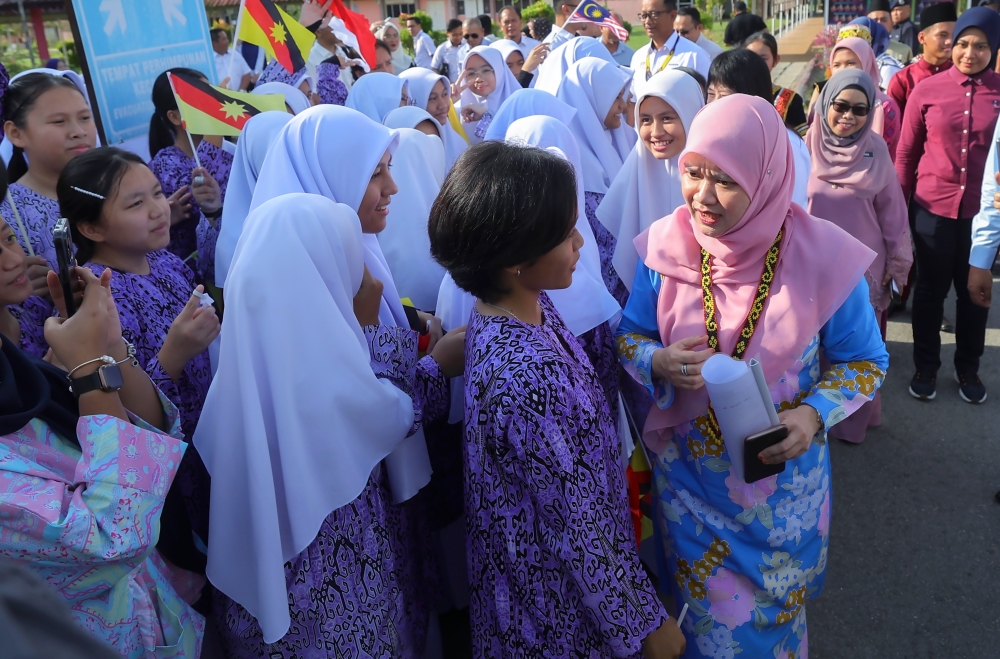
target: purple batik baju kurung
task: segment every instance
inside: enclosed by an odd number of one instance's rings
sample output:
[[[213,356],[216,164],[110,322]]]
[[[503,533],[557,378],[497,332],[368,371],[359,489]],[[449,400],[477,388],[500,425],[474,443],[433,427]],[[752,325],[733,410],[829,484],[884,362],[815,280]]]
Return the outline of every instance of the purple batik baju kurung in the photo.
[[[285,565],[291,623],[286,636],[271,645],[264,642],[258,623],[243,607],[219,592],[216,597],[217,624],[230,659],[254,659],[273,656],[285,659],[367,658],[420,659],[423,655],[431,606],[428,597],[434,590],[426,544],[425,521],[414,507],[421,495],[402,504],[393,504],[386,471],[381,465],[373,471],[364,490],[352,503],[330,512],[310,546]],[[413,397],[415,415],[412,433],[423,423],[446,415],[449,400],[448,381],[430,356],[417,361],[417,334],[409,329],[380,325],[363,328],[370,347],[372,369],[378,377],[387,379]]]
[[[10,197],[0,202],[0,214],[13,230],[26,255],[30,253],[28,249],[29,242],[35,255],[45,258],[51,268],[57,269],[57,262],[53,239],[53,229],[60,216],[58,201],[44,196],[17,182],[9,186]],[[43,357],[48,348],[43,332],[44,320],[54,314],[54,306],[47,298],[32,296],[19,305],[10,305],[8,308],[20,324],[20,338],[19,347],[34,356]],[[10,199],[13,199],[16,209],[11,208]]]
[[[596,212],[606,194],[586,191],[585,196],[585,205],[586,215],[595,237],[600,257],[602,278],[609,291],[623,309],[626,305],[629,293],[622,280],[613,265],[612,260],[615,252],[617,241],[614,235],[607,230],[598,218]]]
[[[335,64],[327,62],[323,62],[318,65],[317,70],[317,75],[316,92],[319,97],[322,104],[327,104],[344,106],[349,92],[345,84],[339,79],[340,71],[339,67]]]
[[[629,515],[620,444],[603,389],[589,360],[544,293],[540,299],[543,323],[536,327],[505,316],[486,317],[473,310],[466,341],[465,398],[466,509],[473,648],[476,659],[503,657],[640,657],[642,640],[668,619],[639,560]]]
[[[192,186],[192,171],[197,165],[194,159],[187,156],[179,147],[171,146],[158,151],[148,165],[161,184],[164,195],[168,197],[184,186]],[[190,217],[171,227],[171,240],[167,250],[185,260],[198,250],[197,234],[199,222],[203,220],[200,209],[192,197]],[[203,167],[219,183],[222,200],[224,200],[233,158],[231,154],[203,139],[197,147],[198,157]],[[199,274],[211,271],[198,266]]]
[[[211,369],[208,351],[204,351],[189,361],[175,382],[159,363],[158,356],[171,325],[187,303],[196,285],[192,271],[176,256],[164,249],[147,255],[151,273],[142,275],[112,269],[111,289],[120,315],[123,337],[136,347],[136,359],[157,386],[179,410],[183,435],[187,438],[193,437],[204,400],[211,382]],[[184,455],[174,487],[179,495],[192,529],[203,541],[207,541],[210,478],[193,444]],[[85,265],[100,276],[106,266],[92,262]],[[170,529],[164,528],[164,536],[170,538]],[[190,569],[196,569],[189,563],[181,566]],[[168,555],[177,563],[177,555]]]

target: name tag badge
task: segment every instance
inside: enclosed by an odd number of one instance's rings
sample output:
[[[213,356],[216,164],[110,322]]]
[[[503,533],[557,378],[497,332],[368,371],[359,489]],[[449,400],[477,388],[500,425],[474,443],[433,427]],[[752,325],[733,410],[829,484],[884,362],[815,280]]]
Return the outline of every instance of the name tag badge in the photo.
[[[866,151],[863,156],[864,157],[869,158],[873,157],[873,152],[870,151]]]

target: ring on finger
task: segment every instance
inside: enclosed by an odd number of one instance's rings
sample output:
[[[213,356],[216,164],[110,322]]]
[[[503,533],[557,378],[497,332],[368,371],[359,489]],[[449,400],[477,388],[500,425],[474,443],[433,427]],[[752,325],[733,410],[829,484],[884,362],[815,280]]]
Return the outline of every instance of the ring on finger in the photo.
[[[688,370],[688,364],[682,364],[681,367],[681,373],[684,377],[689,375]]]

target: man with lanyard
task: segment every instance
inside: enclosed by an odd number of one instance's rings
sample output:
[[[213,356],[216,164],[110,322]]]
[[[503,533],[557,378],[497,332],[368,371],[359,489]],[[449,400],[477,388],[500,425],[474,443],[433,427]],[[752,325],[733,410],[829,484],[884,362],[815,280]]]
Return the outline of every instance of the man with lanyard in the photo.
[[[636,89],[655,74],[669,67],[689,67],[707,78],[711,60],[710,56],[701,48],[675,31],[674,27],[677,11],[675,0],[642,0],[639,17],[645,30],[652,41],[636,50],[631,63]]]
[[[920,53],[917,33],[918,31],[916,26],[910,19],[912,11],[910,3],[911,0],[892,0],[892,9],[891,14],[893,23],[893,27],[890,33],[890,38],[908,46],[915,55]]]
[[[917,59],[893,76],[886,92],[899,105],[901,113],[905,113],[906,102],[914,87],[921,81],[952,67],[952,35],[957,17],[956,6],[950,2],[939,2],[928,5],[921,13],[920,20],[919,42],[923,47],[923,56]]]

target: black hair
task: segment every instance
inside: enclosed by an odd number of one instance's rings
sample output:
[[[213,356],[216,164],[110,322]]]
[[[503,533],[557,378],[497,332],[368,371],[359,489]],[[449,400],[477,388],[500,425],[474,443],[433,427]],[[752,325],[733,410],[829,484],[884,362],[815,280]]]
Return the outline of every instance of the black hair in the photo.
[[[71,89],[83,95],[72,81],[62,76],[39,72],[25,75],[12,82],[3,96],[3,122],[9,121],[22,130],[26,127],[27,117],[40,97],[49,90],[60,87]],[[7,168],[8,181],[15,182],[28,171],[28,164],[25,158],[23,149],[15,146]]]
[[[759,31],[752,34],[743,41],[741,45],[743,48],[747,48],[751,44],[759,42],[764,44],[771,52],[774,59],[778,59],[778,48],[776,40],[774,36],[768,32],[764,31]]]
[[[761,97],[769,102],[773,102],[773,88],[768,67],[762,58],[754,52],[740,48],[721,53],[713,61],[709,71],[708,82],[709,86],[717,83],[737,93]]]
[[[703,24],[699,10],[693,6],[687,6],[685,7],[681,7],[678,11],[678,16],[690,16],[696,26]]]
[[[168,118],[167,113],[172,110],[177,110],[178,106],[168,78],[167,73],[182,74],[198,78],[205,78],[204,74],[191,68],[176,67],[161,73],[155,80],[152,90],[152,100],[154,107],[154,113],[151,117],[148,138],[150,158],[154,158],[159,151],[174,145],[176,137],[175,128]]]
[[[79,224],[99,224],[106,200],[114,197],[122,179],[128,168],[135,164],[146,166],[142,158],[131,152],[114,147],[99,147],[88,151],[74,158],[64,169],[57,182],[57,194],[61,215],[67,218],[77,252],[76,259],[81,265],[86,263],[93,257],[95,243],[82,235],[79,229]],[[74,189],[78,188],[102,196],[104,200]]]
[[[486,14],[482,14],[477,17],[480,23],[487,35],[492,35],[492,20],[490,16]]]
[[[502,269],[522,263],[530,263],[545,255],[566,239],[576,225],[577,215],[576,178],[571,164],[541,149],[497,141],[487,141],[467,149],[459,158],[446,178],[429,216],[428,227],[432,255],[450,274],[459,287],[486,302],[494,302],[507,293],[502,284]]]
[[[498,14],[502,15],[503,11],[508,10],[515,12],[518,17],[521,18],[521,11],[516,7],[512,5],[503,6]]]
[[[689,67],[684,66],[675,67],[677,70],[685,73],[694,79],[698,83],[702,90],[704,96],[707,98],[707,80],[699,72]]]
[[[412,15],[407,17],[406,22],[409,23],[409,21],[416,21],[419,25],[423,26],[419,18],[415,15]]]
[[[531,37],[531,30],[529,26],[527,25],[523,25],[521,31],[521,33],[525,36]]]
[[[388,45],[381,39],[375,39],[375,48],[381,48],[392,56],[392,52]]]
[[[746,3],[742,0],[737,0],[733,5],[733,12],[747,12],[748,8]]]
[[[676,0],[661,0],[665,11],[669,13],[678,9]]]
[[[446,32],[450,32],[456,29],[463,28],[463,21],[457,18],[453,18],[447,23]]]
[[[0,168],[0,200],[6,198],[8,187],[8,178],[6,170],[4,168]]]
[[[228,32],[223,28],[218,27],[210,29],[211,41],[216,42],[220,34],[225,34]]]

